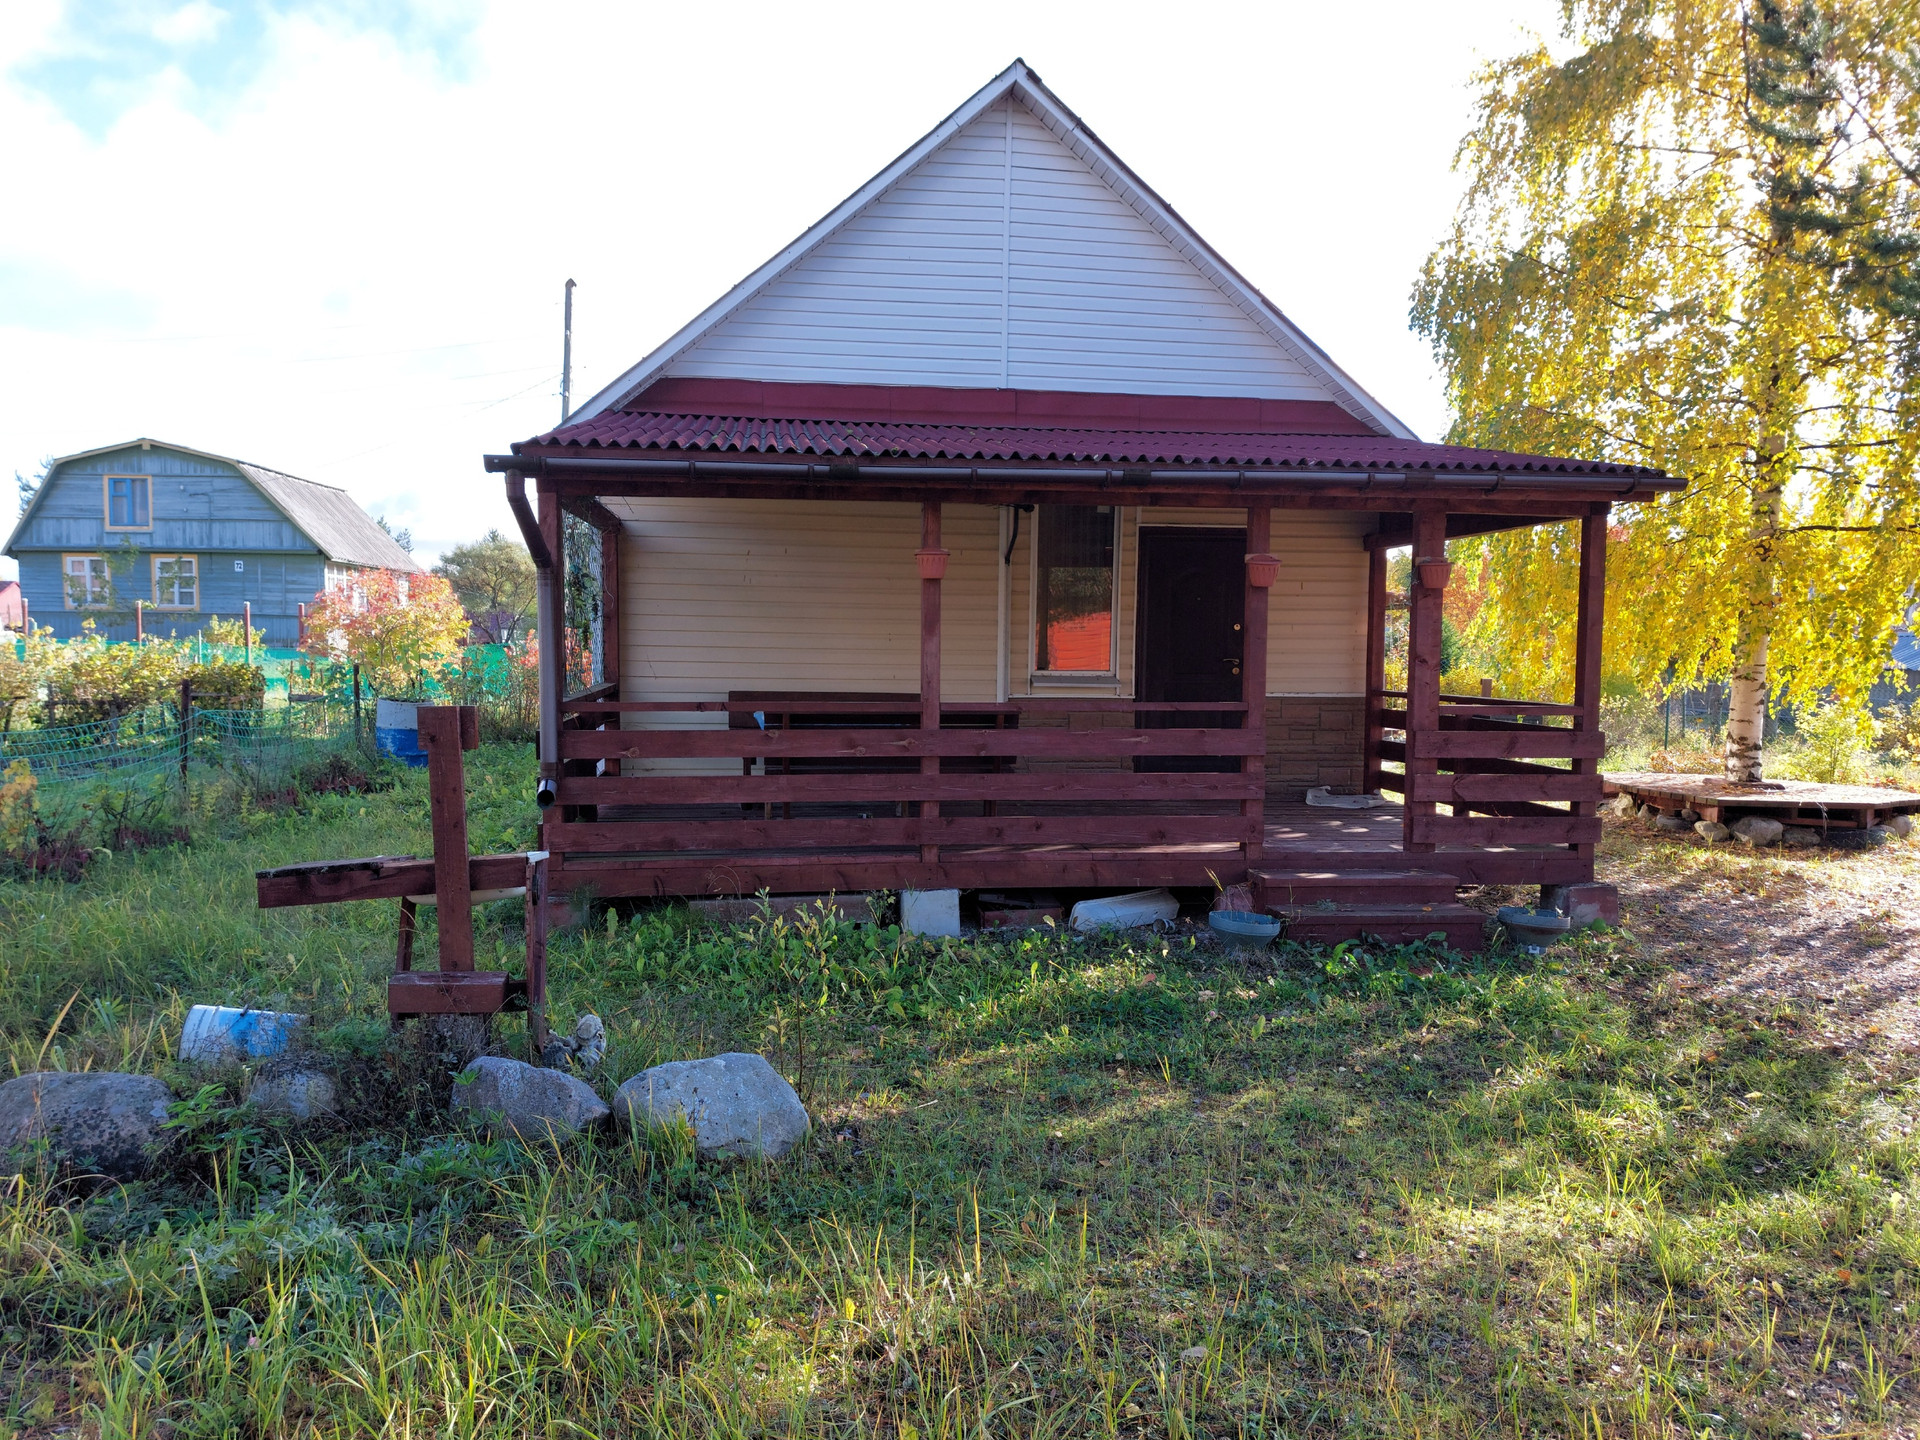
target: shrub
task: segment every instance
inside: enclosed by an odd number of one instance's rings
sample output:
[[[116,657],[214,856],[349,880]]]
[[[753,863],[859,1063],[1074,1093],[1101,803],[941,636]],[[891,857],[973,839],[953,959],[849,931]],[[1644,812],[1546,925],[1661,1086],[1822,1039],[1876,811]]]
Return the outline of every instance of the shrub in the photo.
[[[447,579],[431,574],[398,575],[388,570],[363,572],[352,583],[323,593],[310,608],[303,647],[310,653],[341,658],[359,666],[377,694],[399,695],[420,690],[429,674],[459,654],[469,622]]]
[[[263,708],[265,683],[261,670],[236,661],[210,660],[186,667],[179,677],[191,687],[195,709],[241,710]]]
[[[1801,746],[1788,762],[1799,779],[1828,783],[1851,783],[1864,779],[1865,763],[1873,736],[1872,723],[1862,707],[1831,700],[1800,716],[1794,730]]]

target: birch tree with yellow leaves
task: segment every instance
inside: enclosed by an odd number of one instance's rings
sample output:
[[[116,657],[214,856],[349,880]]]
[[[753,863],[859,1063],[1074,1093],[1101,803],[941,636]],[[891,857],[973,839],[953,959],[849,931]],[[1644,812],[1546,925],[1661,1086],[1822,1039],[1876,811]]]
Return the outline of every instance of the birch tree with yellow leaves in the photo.
[[[1482,70],[1476,124],[1458,153],[1468,184],[1452,231],[1429,259],[1415,290],[1413,320],[1443,364],[1460,443],[1634,461],[1690,478],[1686,492],[1623,508],[1615,517],[1607,599],[1607,670],[1647,684],[1726,678],[1732,691],[1724,769],[1736,781],[1760,778],[1765,707],[1830,692],[1854,704],[1879,676],[1920,574],[1920,1],[1563,0],[1561,35]],[[1569,624],[1573,606],[1574,536],[1553,525],[1475,541],[1489,591],[1473,625],[1533,689],[1560,688],[1571,671]]]

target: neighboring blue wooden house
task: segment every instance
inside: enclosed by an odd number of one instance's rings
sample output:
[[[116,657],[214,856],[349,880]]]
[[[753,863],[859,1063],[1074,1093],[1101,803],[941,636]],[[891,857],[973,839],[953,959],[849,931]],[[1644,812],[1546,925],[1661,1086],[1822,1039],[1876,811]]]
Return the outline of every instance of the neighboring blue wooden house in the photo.
[[[55,460],[4,549],[17,563],[32,622],[63,638],[75,637],[90,614],[111,638],[132,638],[134,602],[145,602],[147,635],[189,635],[213,615],[237,619],[250,602],[253,622],[271,645],[293,645],[299,637],[298,607],[358,570],[379,568],[410,573],[422,569],[345,491],[240,461],[153,440],[143,439]]]

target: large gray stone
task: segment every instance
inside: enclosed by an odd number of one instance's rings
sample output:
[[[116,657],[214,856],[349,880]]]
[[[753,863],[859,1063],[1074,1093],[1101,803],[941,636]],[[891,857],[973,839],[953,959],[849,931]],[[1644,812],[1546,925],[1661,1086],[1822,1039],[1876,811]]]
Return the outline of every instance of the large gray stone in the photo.
[[[1778,843],[1785,829],[1781,822],[1759,816],[1744,816],[1729,827],[1732,834],[1750,847],[1763,847]]]
[[[732,1052],[705,1059],[665,1063],[642,1072],[621,1085],[615,1097],[616,1122],[629,1127],[670,1123],[676,1115],[686,1116],[701,1154],[781,1158],[804,1138],[810,1127],[809,1117],[792,1086],[761,1055]]]
[[[11,1153],[42,1138],[48,1141],[52,1157],[66,1166],[123,1180],[138,1178],[177,1138],[177,1132],[163,1129],[173,1097],[167,1086],[154,1077],[106,1072],[33,1072],[0,1084],[0,1171],[17,1174],[19,1159]]]
[[[494,1130],[510,1132],[526,1141],[546,1141],[550,1136],[565,1138],[601,1123],[609,1114],[609,1108],[583,1080],[557,1070],[537,1067],[505,1057],[483,1056],[468,1065],[453,1088],[451,1106],[455,1113]]]
[[[279,1073],[260,1075],[253,1080],[248,1091],[247,1099],[266,1113],[286,1116],[303,1121],[336,1114],[338,1109],[337,1087],[329,1074],[320,1069],[302,1068]]]
[[[1895,835],[1904,840],[1914,833],[1915,825],[1912,815],[1901,814],[1892,817],[1889,822],[1887,828]]]
[[[1694,824],[1693,829],[1711,844],[1727,842],[1733,833],[1725,826],[1713,821],[1701,820]]]
[[[1783,828],[1782,843],[1787,846],[1798,848],[1809,848],[1818,847],[1822,841],[1821,832],[1816,828],[1795,826]]]
[[[1679,814],[1658,813],[1653,817],[1652,824],[1659,830],[1671,832],[1679,832],[1690,828],[1690,823]]]

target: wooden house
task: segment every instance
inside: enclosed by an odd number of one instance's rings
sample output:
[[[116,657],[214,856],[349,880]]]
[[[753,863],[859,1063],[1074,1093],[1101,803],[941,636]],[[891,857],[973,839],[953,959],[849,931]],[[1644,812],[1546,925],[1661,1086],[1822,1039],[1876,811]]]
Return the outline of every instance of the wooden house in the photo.
[[[89,617],[113,639],[133,639],[137,601],[147,635],[191,634],[215,615],[238,620],[246,607],[269,645],[294,645],[299,637],[299,606],[365,568],[418,572],[421,568],[345,491],[249,463],[143,438],[54,460],[4,549],[17,563],[32,622],[62,639],[75,637]]]
[[[543,656],[573,624],[552,571],[566,511],[600,532],[600,614],[593,688],[563,695],[560,666],[543,673],[541,758],[553,891],[607,896],[947,888],[1204,886],[1253,879],[1268,903],[1446,901],[1458,880],[1561,884],[1590,879],[1599,824],[1598,662],[1609,507],[1682,483],[1637,466],[1424,444],[1194,231],[1017,61],[851,197],[553,430],[491,457],[541,570]],[[1560,704],[1441,694],[1438,663],[1447,538],[1564,521],[1581,534],[1578,681]],[[1383,685],[1387,550],[1413,547],[1410,691]],[[1366,811],[1302,805],[1311,787],[1384,792],[1394,803]]]

